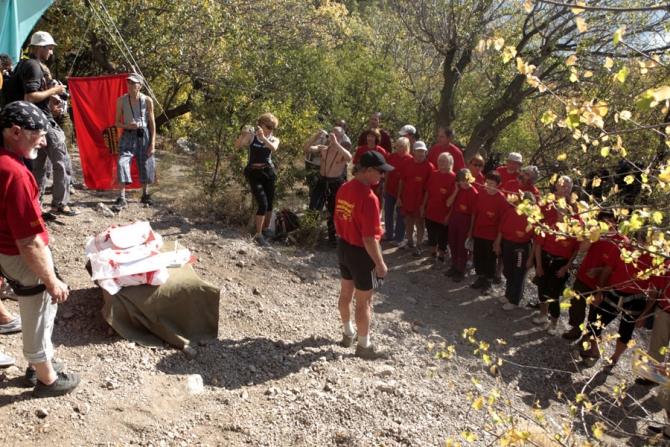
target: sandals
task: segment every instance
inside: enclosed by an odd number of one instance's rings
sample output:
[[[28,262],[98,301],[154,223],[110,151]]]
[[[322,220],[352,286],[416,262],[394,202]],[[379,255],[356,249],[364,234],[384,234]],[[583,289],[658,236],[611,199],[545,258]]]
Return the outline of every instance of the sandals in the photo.
[[[53,214],[67,216],[75,216],[81,214],[81,211],[80,211],[75,208],[70,207],[67,205],[62,205],[60,206],[52,206],[51,209],[51,213]]]

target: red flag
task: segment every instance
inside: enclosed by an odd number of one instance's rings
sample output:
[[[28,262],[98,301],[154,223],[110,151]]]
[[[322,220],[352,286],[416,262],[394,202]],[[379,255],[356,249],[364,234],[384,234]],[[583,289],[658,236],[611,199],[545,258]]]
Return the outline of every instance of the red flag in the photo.
[[[127,74],[96,77],[72,77],[68,79],[68,85],[71,95],[74,123],[84,177],[86,186],[91,189],[118,189],[117,178],[117,161],[118,155],[112,154],[105,144],[103,133],[104,129],[115,124],[116,100],[121,96],[127,93]],[[133,183],[127,188],[140,188],[139,177],[136,163],[131,163],[131,172]]]

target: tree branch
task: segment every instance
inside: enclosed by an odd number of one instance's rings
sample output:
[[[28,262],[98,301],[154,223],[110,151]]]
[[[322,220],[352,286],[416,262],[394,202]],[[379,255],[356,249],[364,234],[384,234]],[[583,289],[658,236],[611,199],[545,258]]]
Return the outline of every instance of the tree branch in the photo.
[[[670,4],[654,6],[634,8],[621,8],[607,7],[587,6],[583,6],[575,4],[570,4],[548,0],[537,0],[538,2],[552,5],[562,7],[577,9],[588,11],[596,11],[619,12],[619,13],[626,12],[639,12],[656,11],[658,10],[670,12]]]

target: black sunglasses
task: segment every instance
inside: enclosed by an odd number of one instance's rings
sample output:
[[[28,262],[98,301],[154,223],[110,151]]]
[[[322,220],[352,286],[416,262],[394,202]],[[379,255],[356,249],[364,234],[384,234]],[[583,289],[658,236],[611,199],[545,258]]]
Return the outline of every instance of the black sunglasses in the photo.
[[[264,125],[262,126],[265,126],[268,130],[272,131],[276,129],[276,127],[269,125],[262,124]]]
[[[377,167],[373,167],[372,169],[373,169],[380,173],[381,174],[385,174],[386,171],[382,169]]]

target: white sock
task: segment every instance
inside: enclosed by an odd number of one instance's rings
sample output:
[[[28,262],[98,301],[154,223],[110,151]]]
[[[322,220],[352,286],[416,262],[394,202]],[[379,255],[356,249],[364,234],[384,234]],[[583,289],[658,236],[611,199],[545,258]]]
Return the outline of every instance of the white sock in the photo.
[[[353,336],[355,332],[353,325],[351,321],[349,321],[343,323],[343,330],[345,335],[349,337]]]
[[[359,335],[358,338],[358,346],[360,346],[363,348],[367,348],[371,345],[370,340],[370,335],[368,334],[367,336],[363,336]]]

